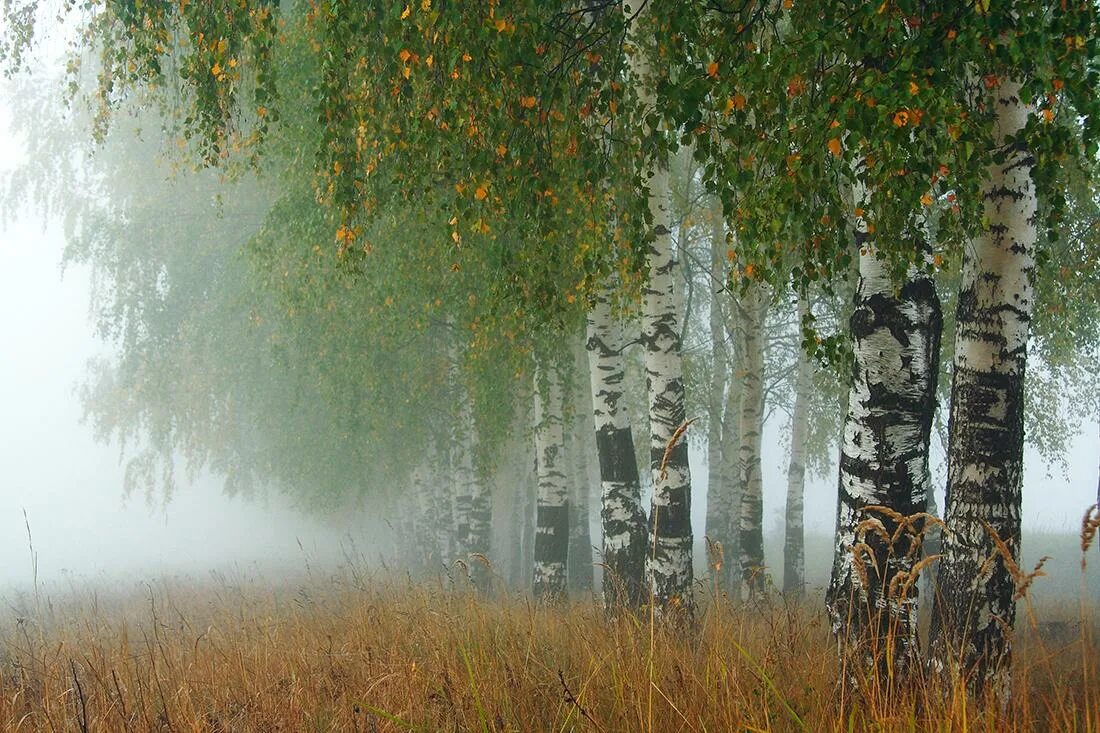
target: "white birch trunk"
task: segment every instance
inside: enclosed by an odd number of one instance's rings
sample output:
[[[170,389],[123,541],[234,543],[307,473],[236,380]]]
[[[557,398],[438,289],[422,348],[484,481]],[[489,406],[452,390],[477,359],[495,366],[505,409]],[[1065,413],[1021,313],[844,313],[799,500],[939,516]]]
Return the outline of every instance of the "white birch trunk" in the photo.
[[[456,481],[461,488],[459,497],[465,501],[465,528],[459,523],[460,539],[462,543],[462,555],[468,564],[470,576],[478,591],[487,592],[491,573],[488,566],[491,548],[492,526],[492,493],[477,471],[475,462],[479,446],[478,435],[468,395],[463,394],[460,404],[458,433],[456,443],[460,457],[456,464]]]
[[[562,387],[555,367],[536,368],[535,383],[535,439],[537,458],[537,491],[533,586],[536,599],[553,600],[564,597],[566,590],[569,537],[569,517],[568,488],[566,480],[567,458],[564,451]]]
[[[732,351],[729,367],[728,392],[723,413],[722,446],[722,475],[725,489],[720,495],[724,504],[724,529],[728,544],[723,549],[723,571],[719,575],[721,584],[731,599],[741,599],[740,534],[740,511],[742,491],[740,461],[740,451],[741,445],[740,426],[744,381],[736,376],[742,373],[745,351],[740,319],[735,324],[728,317],[725,324]],[[730,312],[739,312],[740,307],[730,294]]]
[[[659,155],[646,160],[642,170],[652,226],[652,240],[649,245],[648,276],[643,291],[642,339],[646,349],[645,360],[651,431],[651,467],[654,490],[650,520],[650,548],[646,557],[647,577],[655,603],[662,609],[680,608],[689,611],[692,605],[691,591],[693,582],[690,477],[686,438],[676,435],[685,420],[684,386],[682,376],[681,335],[675,292],[675,262],[672,249],[669,207],[669,174],[667,161]],[[655,53],[653,39],[640,32],[648,6],[643,4],[635,18],[631,33],[634,52],[629,60],[642,111],[656,110],[655,83],[650,56]]]
[[[738,478],[728,471],[723,455],[724,451],[723,437],[728,431],[727,404],[739,394],[739,390],[729,388],[729,354],[731,346],[727,341],[725,302],[733,296],[722,288],[727,278],[725,263],[725,230],[721,205],[712,210],[711,253],[711,290],[709,324],[712,364],[708,403],[707,459],[708,463],[707,506],[705,529],[708,545],[709,563],[714,581],[724,588],[729,587],[725,579],[737,558],[734,553],[733,497]]]
[[[451,452],[436,447],[431,451],[427,475],[434,506],[432,512],[435,536],[435,543],[438,553],[440,568],[448,570],[456,555],[455,486],[451,477]]]
[[[572,470],[570,480],[570,537],[568,583],[570,591],[587,594],[593,590],[594,565],[589,515],[590,499],[593,484],[589,478],[589,450],[596,442],[591,420],[592,408],[590,400],[590,381],[585,343],[583,337],[574,339],[574,368],[577,378],[573,386],[573,396],[567,440],[567,451],[571,459]]]
[[[647,528],[640,497],[640,481],[631,427],[623,397],[625,366],[623,357],[624,339],[620,323],[612,314],[609,293],[606,289],[600,292],[587,318],[588,351],[594,423],[600,465],[602,544],[604,571],[604,601],[608,608],[640,605],[645,599],[644,573]]]
[[[934,412],[941,318],[939,302],[931,279],[914,268],[900,290],[894,285],[884,265],[867,242],[861,226],[855,239],[861,248],[858,285],[850,325],[854,359],[853,382],[849,392],[840,459],[836,546],[827,606],[842,655],[884,681],[905,678],[917,661],[916,586],[906,582],[913,565],[920,559],[920,548],[900,526],[902,518],[914,517],[916,533],[922,525],[914,515],[926,511],[929,486],[927,465],[929,440]]]
[[[933,623],[933,651],[939,664],[958,662],[975,692],[991,689],[998,695],[1007,695],[1011,656],[1010,639],[1015,619],[1014,583],[1008,559],[1000,555],[992,533],[1002,540],[1014,565],[1019,563],[1025,366],[1034,298],[1037,197],[1031,175],[1035,158],[1015,137],[1024,127],[1032,110],[1019,99],[1020,82],[1006,79],[987,96],[995,115],[995,143],[1005,160],[992,166],[982,193],[988,229],[965,249],[958,304],[948,451],[948,479],[945,518],[949,531],[943,536],[943,557],[938,576],[938,594]]]
[[[739,511],[739,544],[742,581],[751,596],[764,589],[766,580],[763,546],[763,522],[761,448],[764,404],[763,389],[763,327],[767,299],[762,285],[753,284],[746,291],[741,300],[741,317],[739,324],[744,351],[741,409],[739,419],[740,428],[739,467],[741,493]]]
[[[791,437],[784,525],[784,560],[783,593],[799,598],[804,594],[805,584],[804,503],[806,463],[805,454],[809,424],[809,403],[813,366],[801,346],[801,322],[808,313],[808,307],[805,296],[799,296],[798,311],[799,315],[797,361],[794,382],[794,403],[791,416]]]

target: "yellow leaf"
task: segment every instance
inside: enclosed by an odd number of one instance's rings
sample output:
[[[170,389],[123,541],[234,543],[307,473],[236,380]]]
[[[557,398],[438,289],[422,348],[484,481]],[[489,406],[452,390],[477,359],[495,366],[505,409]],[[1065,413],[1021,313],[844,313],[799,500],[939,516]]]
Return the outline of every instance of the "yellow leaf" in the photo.
[[[421,0],[421,7],[422,11],[426,12],[430,10],[431,6],[431,0]]]
[[[537,103],[537,99],[533,96],[524,96],[520,98],[520,103],[523,108],[533,108]]]
[[[909,84],[909,91],[911,95],[915,95],[919,93],[919,86],[915,82],[911,81]]]
[[[503,144],[499,144],[496,149],[497,156],[503,157],[507,152],[507,148]]]
[[[933,202],[933,199],[931,195],[926,193],[920,197],[920,201],[923,206],[931,206]]]
[[[215,63],[211,68],[211,74],[216,77],[222,75],[222,69],[219,63],[215,62]]]
[[[400,17],[402,21],[409,17],[411,11],[410,6],[406,5]]]
[[[719,66],[717,62],[712,61],[707,68],[707,75],[712,78],[717,78]]]
[[[485,199],[487,196],[487,189],[483,186],[479,186],[475,192],[475,198],[480,201]]]
[[[407,49],[402,49],[398,55],[399,59],[403,62],[407,62],[411,56],[411,52]]]
[[[828,142],[828,148],[831,154],[836,157],[840,157],[842,153],[842,146],[841,141],[837,138],[831,138]]]

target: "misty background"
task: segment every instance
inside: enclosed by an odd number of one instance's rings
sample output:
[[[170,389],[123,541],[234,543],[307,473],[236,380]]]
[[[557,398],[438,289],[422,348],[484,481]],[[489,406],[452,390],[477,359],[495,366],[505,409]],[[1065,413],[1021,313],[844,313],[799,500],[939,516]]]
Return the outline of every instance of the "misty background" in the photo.
[[[0,452],[0,588],[27,588],[37,576],[40,581],[77,580],[130,581],[166,573],[200,574],[225,567],[305,568],[307,562],[335,561],[350,541],[366,549],[367,558],[383,551],[351,516],[341,523],[300,513],[278,492],[261,492],[258,499],[230,498],[222,492],[222,477],[201,474],[193,479],[181,474],[179,489],[170,498],[124,493],[120,445],[95,441],[89,425],[82,424],[82,408],[77,391],[90,359],[110,354],[111,346],[97,337],[89,316],[91,281],[86,266],[60,267],[65,240],[60,226],[26,210],[15,219],[0,224]],[[1027,448],[1023,503],[1025,532],[1076,534],[1084,508],[1096,500],[1099,442],[1096,419],[1084,423],[1065,454],[1065,466],[1046,464],[1032,447]],[[769,553],[780,549],[774,536],[780,530],[787,457],[786,416],[778,411],[766,426],[764,443],[765,531],[770,534]],[[808,481],[806,493],[806,534],[824,538],[833,530],[836,489],[835,477]],[[0,85],[0,173],[20,162],[26,142],[12,134],[7,85]],[[697,529],[704,525],[705,448],[693,443],[690,455],[696,484],[693,512]],[[1047,567],[1068,569],[1078,563],[1076,548],[1068,540]],[[943,508],[943,449],[933,440],[938,505]],[[830,558],[814,556],[815,540],[809,540],[807,561],[811,584]],[[28,541],[28,522],[37,559],[34,565]],[[1025,535],[1024,558],[1033,557]]]

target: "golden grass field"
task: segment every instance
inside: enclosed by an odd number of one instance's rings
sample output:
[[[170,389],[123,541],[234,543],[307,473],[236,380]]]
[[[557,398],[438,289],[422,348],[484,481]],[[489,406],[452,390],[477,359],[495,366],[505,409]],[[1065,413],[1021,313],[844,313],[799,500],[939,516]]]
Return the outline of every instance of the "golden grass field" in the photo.
[[[324,578],[315,573],[276,583],[245,573],[202,580],[167,580],[110,593],[73,588],[57,597],[29,596],[1,624],[0,729],[15,731],[603,731],[895,730],[916,731],[1100,731],[1100,658],[1092,604],[1070,602],[1037,611],[1033,621],[1022,603],[1015,669],[1015,693],[1006,708],[983,709],[941,679],[925,679],[895,699],[838,689],[835,648],[818,600],[793,606],[778,595],[738,606],[716,597],[704,598],[692,629],[663,629],[644,614],[608,620],[595,600],[542,608],[514,595],[488,600],[436,584],[363,577],[361,573],[342,571]]]

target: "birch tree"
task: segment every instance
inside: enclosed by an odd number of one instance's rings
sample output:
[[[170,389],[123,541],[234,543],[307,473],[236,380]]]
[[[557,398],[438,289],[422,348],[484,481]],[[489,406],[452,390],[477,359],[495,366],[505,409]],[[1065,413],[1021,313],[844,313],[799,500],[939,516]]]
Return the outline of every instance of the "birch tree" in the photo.
[[[603,591],[606,605],[612,608],[621,605],[636,606],[645,600],[644,572],[647,534],[645,515],[641,505],[639,475],[632,432],[624,398],[625,363],[623,358],[624,340],[620,322],[612,313],[609,291],[602,290],[587,315],[587,343],[595,428],[600,467],[601,487],[602,558],[605,565]]]
[[[850,322],[855,369],[843,431],[834,565],[827,600],[834,635],[838,638],[842,652],[885,680],[904,679],[918,663],[916,637],[916,590],[911,572],[921,559],[919,537],[928,494],[928,448],[935,405],[939,342],[942,323],[939,303],[932,280],[915,266],[909,280],[897,288],[871,242],[860,232],[856,242],[861,248],[856,307]]]
[[[735,454],[739,449],[738,411],[742,389],[738,384],[734,345],[739,340],[731,335],[735,330],[729,314],[737,309],[732,295],[724,286],[727,281],[725,263],[727,249],[724,220],[720,206],[712,213],[710,234],[711,296],[708,326],[711,348],[711,380],[708,386],[708,406],[707,459],[708,463],[706,533],[709,544],[712,570],[723,589],[735,596],[739,594],[738,519],[740,477]]]
[[[563,422],[563,392],[560,378],[555,367],[548,365],[540,365],[535,375],[535,437],[537,470],[537,494],[534,557],[534,594],[536,598],[553,601],[564,597],[567,589],[567,572],[570,518],[566,477],[567,463],[564,447]]]
[[[785,507],[783,592],[797,598],[804,594],[805,581],[804,494],[807,469],[806,462],[810,405],[810,391],[812,387],[812,364],[799,346],[794,377],[794,401],[791,413],[790,446]],[[809,307],[806,296],[798,298],[799,333],[809,314]]]
[[[675,262],[672,249],[667,151],[661,150],[654,155],[647,155],[641,172],[642,190],[648,198],[648,272],[643,287],[642,326],[651,431],[651,468],[654,490],[650,519],[650,548],[646,556],[647,576],[655,602],[663,608],[691,609],[693,535],[690,516],[691,488],[687,443],[681,439],[685,423],[684,388],[682,375],[681,336],[675,292]],[[638,10],[631,27],[631,72],[643,119],[656,120],[656,84],[659,77],[654,68],[657,57],[657,30],[648,21],[645,3]],[[648,122],[645,138],[662,136],[661,130]]]
[[[1018,138],[1034,110],[1021,100],[1021,82],[1010,78],[998,81],[988,98],[994,115],[994,138],[1004,162],[993,164],[982,193],[989,228],[964,251],[958,310],[951,402],[946,519],[949,530],[943,537],[944,561],[939,571],[935,639],[941,661],[949,656],[979,685],[990,684],[1000,695],[1006,690],[1010,649],[1008,635],[1015,621],[1015,597],[1020,547],[1020,513],[1023,464],[1023,387],[1026,369],[1029,328],[1034,302],[1037,197],[1032,175],[1035,159]]]
[[[763,327],[768,298],[761,284],[748,285],[740,300],[738,325],[744,350],[741,402],[739,421],[739,468],[740,504],[738,508],[739,558],[743,583],[751,596],[763,590],[766,583],[763,543],[763,495],[761,449],[764,409],[764,336]]]

